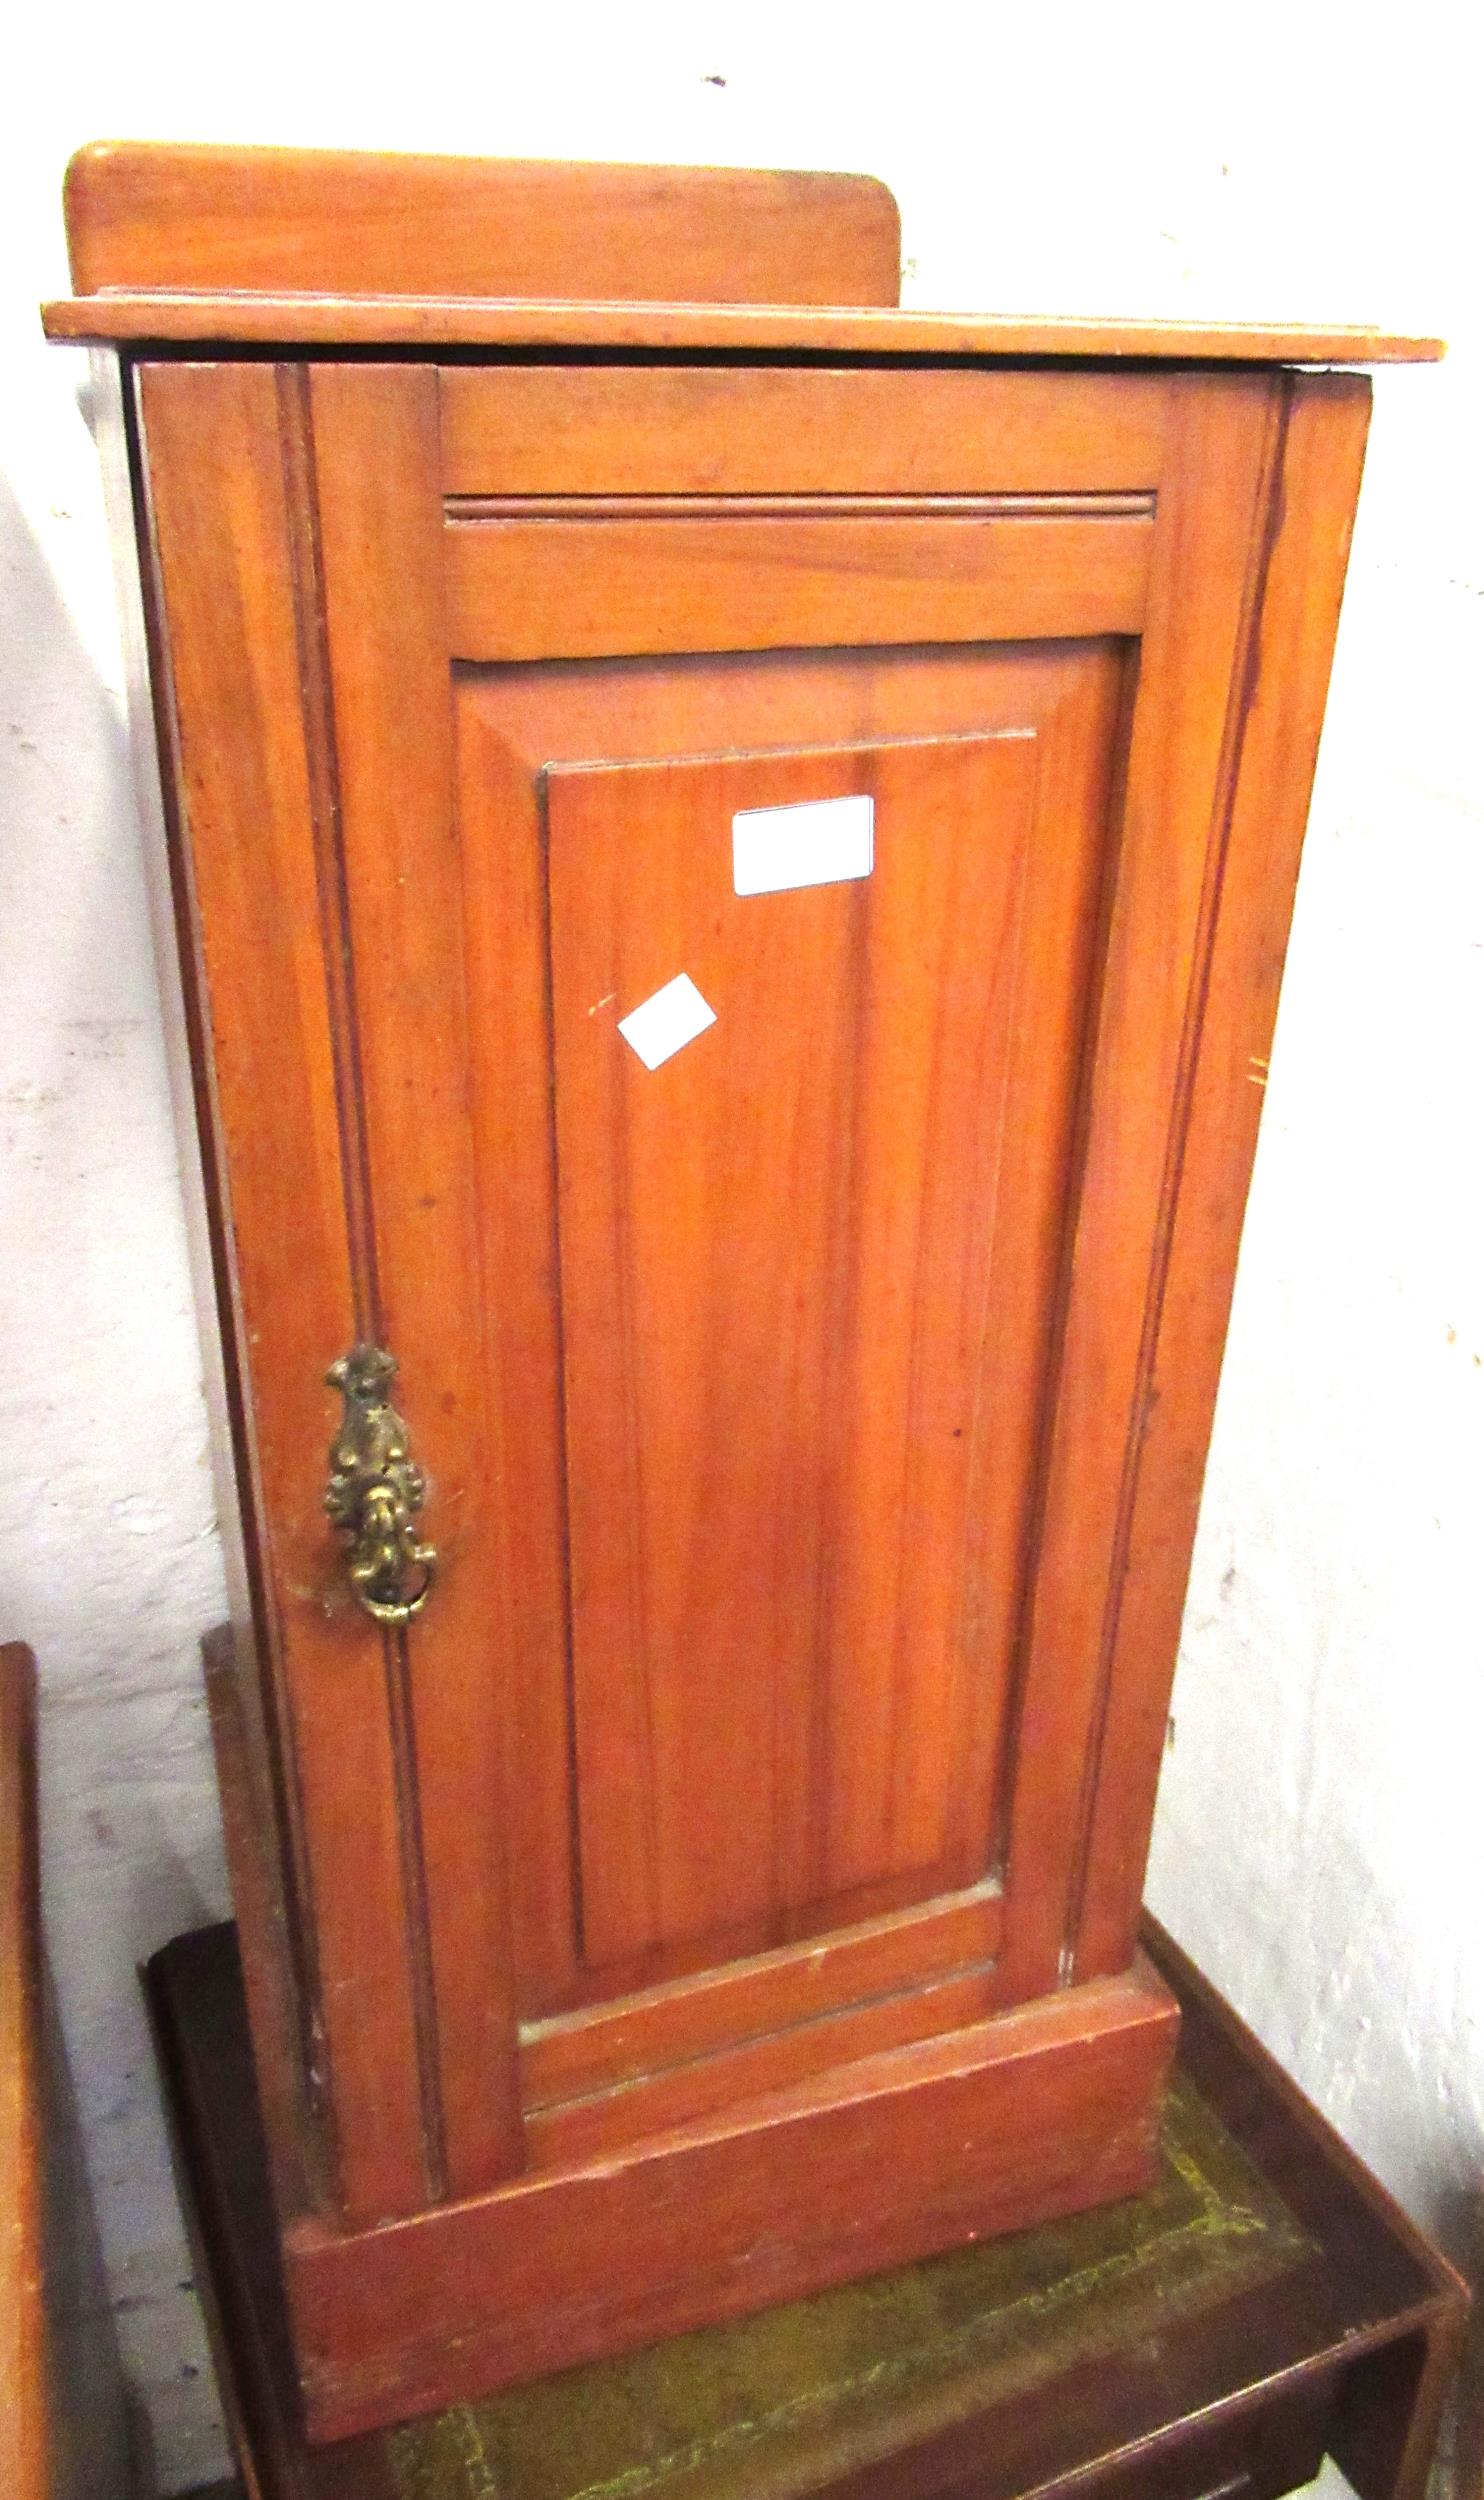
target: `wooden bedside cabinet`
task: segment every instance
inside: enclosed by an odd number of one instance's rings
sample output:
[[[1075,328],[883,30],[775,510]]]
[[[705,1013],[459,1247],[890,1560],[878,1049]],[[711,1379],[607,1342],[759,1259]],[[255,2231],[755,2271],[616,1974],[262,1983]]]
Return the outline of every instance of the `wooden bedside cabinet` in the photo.
[[[1140,1884],[1207,1434],[1366,425],[1368,382],[1294,367],[1436,353],[1375,335],[1010,322],[897,312],[895,207],[878,185],[847,179],[126,147],[85,151],[68,178],[76,295],[47,322],[117,355],[246,1567],[237,1657],[257,1737],[257,1806],[231,1817],[233,1869],[292,2320],[311,2432],[325,2438],[1131,2191],[1148,2182],[1175,2009],[1135,1946]]]

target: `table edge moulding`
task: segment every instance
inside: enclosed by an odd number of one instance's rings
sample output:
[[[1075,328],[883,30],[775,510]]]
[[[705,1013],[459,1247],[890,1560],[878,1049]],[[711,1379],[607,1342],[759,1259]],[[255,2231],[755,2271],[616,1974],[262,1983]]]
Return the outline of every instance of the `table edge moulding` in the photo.
[[[222,1789],[244,1980],[308,2436],[325,2441],[1142,2189],[1178,2014],[1138,1941],[1140,1891],[1196,1513],[1370,408],[1362,365],[1436,359],[1440,343],[1345,327],[987,317],[900,311],[896,202],[860,176],[127,144],[84,148],[66,176],[73,297],[43,309],[50,338],[88,343],[129,659],[131,714],[192,1203],[247,1761]],[[643,1602],[701,1516],[676,1461],[652,1552],[631,1460],[681,1448],[688,1393],[644,1409],[632,1352],[652,1274],[657,1308],[721,1369],[740,1441],[799,1465],[815,1522],[769,1530],[771,1626],[750,1692],[687,1684],[694,1624],[754,1622],[739,1572],[694,1560],[680,1632],[655,1666]],[[633,1214],[655,1139],[685,1169],[784,1068],[800,1136],[856,1139],[778,1255],[799,1383],[790,1442],[734,1348],[755,1342],[701,1235]],[[644,1092],[604,1015],[604,946],[642,948],[664,911],[754,1003]],[[694,828],[844,797],[891,834],[867,871],[739,918]],[[751,1762],[772,1779],[766,1861],[697,1765]],[[886,1435],[931,1536],[894,1526]],[[793,1131],[759,1113],[769,1209]],[[846,1118],[874,1068],[893,1123]],[[803,1634],[785,1601],[839,1580]],[[782,1029],[807,993],[820,1048]],[[892,1229],[909,1167],[920,1232]]]

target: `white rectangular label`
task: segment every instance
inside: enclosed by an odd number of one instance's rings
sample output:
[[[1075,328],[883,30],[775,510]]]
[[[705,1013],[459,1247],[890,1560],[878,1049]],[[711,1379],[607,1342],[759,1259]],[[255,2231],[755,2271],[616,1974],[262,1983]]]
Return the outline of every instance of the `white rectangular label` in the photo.
[[[618,1022],[618,1031],[647,1067],[653,1071],[717,1020],[715,1014],[688,975],[682,973],[667,983]]]
[[[874,849],[874,801],[868,794],[737,812],[732,818],[734,890],[739,897],[865,878],[872,873]]]

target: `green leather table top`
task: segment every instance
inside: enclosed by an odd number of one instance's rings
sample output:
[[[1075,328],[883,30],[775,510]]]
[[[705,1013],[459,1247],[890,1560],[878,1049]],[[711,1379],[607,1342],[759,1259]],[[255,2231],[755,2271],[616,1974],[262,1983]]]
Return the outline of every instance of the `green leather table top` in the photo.
[[[1109,2500],[1240,2490],[1265,2500],[1311,2479],[1327,2441],[1372,2500],[1419,2500],[1465,2302],[1450,2271],[1167,1939],[1151,1929],[1148,1944],[1182,2002],[1182,2031],[1155,2186],[1140,2197],[1004,2238],[352,2441],[311,2450],[302,2438],[233,1930],[219,1926],[176,1939],[150,1962],[147,1984],[234,2436],[262,2500],[829,2500],[1038,2500],[1095,2489]]]
[[[1144,2197],[991,2242],[729,2325],[682,2337],[624,2360],[578,2369],[355,2445],[381,2447],[399,2500],[688,2500],[782,2500],[953,2420],[1052,2380],[1071,2363],[1155,2334],[1238,2288],[1292,2267],[1310,2245],[1296,2222],[1186,2081],[1177,2081],[1167,2105],[1160,2181]]]

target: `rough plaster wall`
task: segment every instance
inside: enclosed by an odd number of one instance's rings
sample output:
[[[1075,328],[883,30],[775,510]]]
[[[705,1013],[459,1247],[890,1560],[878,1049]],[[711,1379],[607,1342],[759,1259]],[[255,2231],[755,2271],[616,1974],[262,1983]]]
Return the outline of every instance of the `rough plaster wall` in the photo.
[[[123,14],[31,11],[8,49],[15,122],[0,157],[0,549],[5,589],[0,755],[4,1312],[0,1359],[0,1623],[42,1652],[47,1916],[127,2365],[151,2423],[162,2490],[206,2478],[224,2452],[165,2164],[132,1967],[142,1952],[225,1902],[194,1642],[222,1606],[171,1129],[120,718],[112,599],[93,455],[76,407],[82,360],[40,347],[33,302],[64,283],[56,184],[67,152],[86,136],[135,134],[860,167],[884,174],[903,200],[908,300],[1021,309],[1354,317],[1447,329],[1457,352],[1442,373],[1384,377],[1203,1526],[1152,1881],[1158,1906],[1417,2212],[1465,2242],[1482,2137],[1477,1900],[1479,1356],[1480,617],[1478,201],[1471,182],[1478,26],[1427,0],[1379,50],[1349,10],[1263,4],[1219,17],[1175,7],[962,12],[940,0],[874,18],[856,6],[425,7],[415,15],[275,0],[226,22],[176,0]]]

